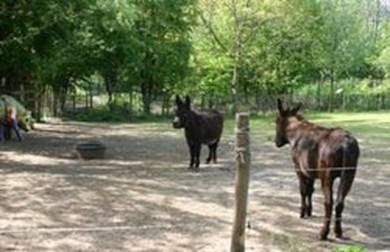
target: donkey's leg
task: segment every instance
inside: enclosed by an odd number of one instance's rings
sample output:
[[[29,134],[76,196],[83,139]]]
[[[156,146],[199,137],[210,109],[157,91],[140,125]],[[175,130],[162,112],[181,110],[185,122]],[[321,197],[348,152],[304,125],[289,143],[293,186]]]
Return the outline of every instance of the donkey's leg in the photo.
[[[302,156],[298,159],[297,157],[293,159],[295,167],[299,180],[299,185],[301,197],[301,207],[300,218],[304,218],[308,212],[308,205],[306,199],[308,198],[310,190],[310,187],[308,182],[310,178],[309,179],[305,173],[304,175],[304,171],[307,171],[309,168],[308,158],[304,156]]]
[[[333,180],[327,172],[325,170],[320,179],[321,179],[321,184],[324,196],[324,202],[325,214],[323,226],[320,235],[320,239],[322,240],[326,240],[329,233],[329,228],[331,220],[332,211],[333,205],[333,192],[332,188],[333,184]],[[325,169],[327,168],[323,168],[321,169]]]
[[[197,171],[199,171],[200,159],[199,161],[201,150],[201,144],[196,144],[194,147],[194,153],[195,169]]]
[[[300,218],[304,218],[305,216],[306,211],[307,207],[306,203],[307,189],[307,185],[305,181],[306,180],[303,174],[299,172],[298,174],[299,182],[299,186],[301,198],[301,205]]]
[[[217,150],[219,142],[219,140],[216,140],[218,141],[214,144],[213,149],[213,163],[216,164],[217,162]]]
[[[191,169],[193,168],[195,161],[194,149],[194,145],[190,144],[188,144],[189,149],[190,153],[190,164],[188,168]]]
[[[213,144],[210,144],[208,145],[209,149],[209,154],[206,160],[206,164],[209,164],[213,157]]]
[[[344,201],[346,196],[350,190],[354,179],[355,173],[356,170],[345,170],[343,174],[340,179],[340,184],[338,189],[336,202],[335,205],[335,210],[336,214],[335,225],[334,231],[337,238],[342,238],[342,227],[341,223],[342,219],[342,214],[344,207]]]
[[[212,159],[214,164],[217,162],[216,151],[218,144],[218,142],[216,142],[212,144],[207,145],[209,146],[209,155],[206,161],[207,164],[209,164]]]
[[[311,217],[312,215],[312,195],[314,191],[314,179],[308,178],[306,182],[307,184],[307,204],[306,213],[308,217]]]

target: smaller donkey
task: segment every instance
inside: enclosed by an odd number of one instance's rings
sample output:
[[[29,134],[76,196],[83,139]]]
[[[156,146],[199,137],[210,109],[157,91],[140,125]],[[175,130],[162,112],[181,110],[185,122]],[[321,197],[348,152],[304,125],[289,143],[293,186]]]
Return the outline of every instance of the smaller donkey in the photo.
[[[176,106],[175,117],[173,121],[173,127],[177,129],[184,128],[186,140],[189,147],[191,159],[189,169],[194,169],[195,171],[199,171],[199,158],[201,151],[201,145],[206,143],[209,147],[209,155],[206,161],[208,164],[212,159],[215,164],[217,161],[217,149],[223,129],[223,115],[215,110],[203,113],[194,112],[191,108],[191,102],[189,96],[186,96],[184,103],[179,96],[176,96]]]

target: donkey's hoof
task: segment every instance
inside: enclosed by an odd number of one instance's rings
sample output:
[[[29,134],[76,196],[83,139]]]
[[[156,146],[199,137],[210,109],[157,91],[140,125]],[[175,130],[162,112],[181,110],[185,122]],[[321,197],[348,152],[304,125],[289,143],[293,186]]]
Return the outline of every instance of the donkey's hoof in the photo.
[[[335,230],[335,234],[336,238],[341,239],[343,239],[343,234],[341,230]]]
[[[320,234],[320,240],[324,241],[328,239],[327,238],[329,231],[325,230],[322,230]]]
[[[327,236],[322,234],[320,234],[320,240],[322,241],[326,241],[327,240]]]
[[[300,216],[301,219],[304,219],[305,217],[305,209],[301,209]]]
[[[189,166],[188,169],[189,170],[196,172],[199,172],[200,170],[200,168],[199,167]]]

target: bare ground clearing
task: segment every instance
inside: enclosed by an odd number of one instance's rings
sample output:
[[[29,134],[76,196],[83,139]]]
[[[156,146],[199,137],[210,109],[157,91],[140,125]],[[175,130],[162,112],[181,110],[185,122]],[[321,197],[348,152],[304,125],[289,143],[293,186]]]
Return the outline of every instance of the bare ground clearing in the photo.
[[[157,124],[93,124],[70,122],[37,125],[37,130],[27,135],[23,143],[13,141],[0,144],[0,251],[177,251],[212,252],[229,251],[232,216],[234,172],[233,167],[233,135],[225,135],[219,150],[220,163],[216,165],[202,165],[200,174],[187,171],[188,151],[181,133]],[[307,220],[298,219],[299,197],[296,177],[291,168],[288,147],[277,151],[265,135],[254,135],[251,140],[252,154],[252,172],[249,205],[249,226],[247,238],[247,251],[327,251],[344,244],[360,244],[372,251],[390,251],[390,170],[388,148],[370,146],[370,139],[362,139],[362,152],[361,163],[355,183],[346,203],[344,226],[346,235],[351,240],[319,242],[317,238],[322,221],[321,217],[323,213],[322,195],[317,181],[314,202],[314,218]],[[72,152],[74,146],[79,140],[91,138],[100,140],[108,146],[107,158],[103,160],[85,161],[74,158]],[[204,147],[203,160],[206,153]]]

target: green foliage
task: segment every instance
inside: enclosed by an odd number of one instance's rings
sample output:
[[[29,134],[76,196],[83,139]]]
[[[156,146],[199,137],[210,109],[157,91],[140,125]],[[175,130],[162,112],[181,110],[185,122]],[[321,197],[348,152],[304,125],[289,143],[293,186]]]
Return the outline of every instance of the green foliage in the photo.
[[[130,115],[128,111],[124,109],[120,106],[116,106],[110,109],[106,106],[102,106],[97,108],[84,110],[71,114],[66,115],[66,118],[73,120],[87,122],[108,122],[112,123],[129,122],[135,123],[142,122],[163,122],[170,123],[172,119],[170,116],[150,115],[143,114],[135,115]]]
[[[384,96],[389,92],[390,66],[390,25],[387,7],[379,1],[333,0],[250,1],[246,0],[119,0],[115,1],[95,0],[77,0],[71,1],[50,0],[46,1],[3,1],[0,5],[0,92],[17,91],[22,84],[29,89],[33,89],[38,97],[48,90],[53,91],[61,111],[69,103],[70,95],[81,94],[92,96],[104,94],[108,96],[108,105],[113,106],[116,94],[127,93],[132,107],[138,108],[140,96],[143,113],[151,113],[154,101],[163,100],[168,111],[170,98],[176,93],[188,93],[200,99],[203,107],[206,103],[234,108],[242,103],[244,108],[251,107],[250,103],[255,99],[257,107],[263,98],[289,94],[321,94],[319,108],[341,106],[335,91],[340,87],[344,89],[344,96]],[[317,92],[318,82],[323,83],[321,92]],[[360,79],[352,84],[345,84],[352,79]],[[361,107],[365,109],[368,105],[362,102]]]
[[[337,248],[331,251],[334,252],[367,252],[367,250],[362,247],[358,246],[347,246],[345,247]]]
[[[375,59],[374,57],[373,63],[379,68],[385,72],[387,78],[390,78],[390,22],[386,23],[383,34],[379,40],[378,47],[378,51],[379,51],[378,55]]]
[[[294,0],[287,3],[282,1],[200,1],[201,24],[195,31],[193,38],[195,53],[193,60],[194,72],[198,78],[189,77],[196,84],[188,87],[187,91],[211,94],[218,93],[228,95],[234,91],[233,82],[236,75],[238,79],[236,86],[241,97],[256,93],[281,94],[286,93],[304,83],[330,78],[337,80],[341,78],[360,77],[369,72],[369,56],[375,54],[375,44],[371,39],[371,23],[366,23],[373,17],[366,17],[375,11],[367,9],[368,4],[364,2],[350,1],[326,1]],[[387,62],[386,50],[383,50],[383,60],[377,62]],[[328,94],[332,94],[334,90],[328,90]]]

